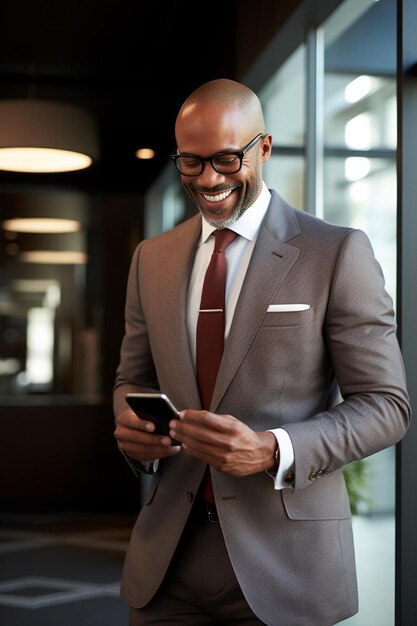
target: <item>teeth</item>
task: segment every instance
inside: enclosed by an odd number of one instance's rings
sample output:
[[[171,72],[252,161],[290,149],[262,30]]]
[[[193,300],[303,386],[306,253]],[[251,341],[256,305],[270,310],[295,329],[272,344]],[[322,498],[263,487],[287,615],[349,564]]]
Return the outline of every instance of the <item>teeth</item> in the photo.
[[[211,202],[215,202],[223,200],[229,196],[233,190],[229,189],[219,194],[213,196],[211,195],[207,195],[203,194],[203,196],[207,201]]]

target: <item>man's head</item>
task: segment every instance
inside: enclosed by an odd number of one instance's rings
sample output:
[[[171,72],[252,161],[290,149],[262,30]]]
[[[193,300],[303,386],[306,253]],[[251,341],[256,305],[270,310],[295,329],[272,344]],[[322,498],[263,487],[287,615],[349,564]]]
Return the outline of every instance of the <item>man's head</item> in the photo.
[[[217,227],[223,228],[229,226],[238,219],[247,208],[251,206],[260,193],[262,184],[262,163],[270,158],[272,136],[265,133],[263,114],[259,100],[255,93],[243,84],[227,79],[217,79],[204,84],[193,92],[186,100],[179,111],[175,126],[177,150],[176,164],[180,171],[182,182],[186,190],[206,220]]]

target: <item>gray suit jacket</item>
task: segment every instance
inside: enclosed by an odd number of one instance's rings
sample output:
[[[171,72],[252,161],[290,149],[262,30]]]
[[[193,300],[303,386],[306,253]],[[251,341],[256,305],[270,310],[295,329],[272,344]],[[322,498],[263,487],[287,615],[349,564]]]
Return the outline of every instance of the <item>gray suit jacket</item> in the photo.
[[[408,428],[410,412],[403,365],[397,340],[392,301],[384,289],[383,275],[364,232],[335,226],[290,207],[274,192],[262,225],[235,312],[213,396],[211,410],[233,415],[257,431],[281,427],[289,433],[295,452],[295,478],[292,488],[276,491],[266,472],[238,479],[212,470],[212,479],[225,542],[240,585],[254,612],[270,626],[327,626],[357,613],[357,592],[350,508],[342,471],[344,465],[399,442]],[[133,255],[126,298],[126,328],[114,392],[115,415],[126,408],[124,397],[127,391],[163,389],[179,409],[201,407],[186,327],[186,301],[188,281],[202,224],[199,214],[170,231],[140,244]],[[123,572],[122,595],[133,606],[143,606],[151,599],[162,580],[182,532],[206,466],[182,453],[160,462],[132,534]],[[311,308],[296,312],[266,312],[272,303],[307,303]],[[337,384],[344,399],[335,404]]]

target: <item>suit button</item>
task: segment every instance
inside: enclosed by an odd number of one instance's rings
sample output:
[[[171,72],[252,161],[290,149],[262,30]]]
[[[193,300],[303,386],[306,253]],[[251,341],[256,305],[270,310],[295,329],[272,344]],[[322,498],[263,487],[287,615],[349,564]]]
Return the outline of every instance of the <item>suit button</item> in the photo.
[[[309,476],[309,480],[312,481],[313,481],[317,478],[317,474],[315,472],[311,472]]]
[[[319,470],[318,472],[317,470],[316,476],[317,478],[321,478],[323,475],[323,470]]]
[[[295,476],[294,472],[290,471],[288,471],[284,476],[283,481],[284,479],[284,482],[289,484],[294,482]]]

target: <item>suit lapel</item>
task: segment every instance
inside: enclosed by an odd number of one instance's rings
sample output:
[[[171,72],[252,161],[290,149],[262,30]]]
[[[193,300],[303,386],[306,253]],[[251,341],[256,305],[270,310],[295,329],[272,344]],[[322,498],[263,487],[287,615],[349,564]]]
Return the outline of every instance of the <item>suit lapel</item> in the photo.
[[[273,192],[270,205],[260,230],[238,301],[225,349],[212,399],[212,410],[217,407],[254,339],[269,306],[287,274],[299,256],[300,250],[285,242],[300,233],[294,210],[285,203],[277,194]]]
[[[170,371],[172,386],[183,397],[178,399],[179,406],[199,406],[200,401],[186,324],[188,284],[197,242],[201,231],[201,217],[197,215],[177,229],[174,237],[167,238],[164,248],[160,250],[160,257],[157,265],[164,268],[163,276],[158,272],[160,276],[160,288],[158,302],[155,306],[159,318],[157,324],[160,336],[160,343],[164,352],[166,360],[171,364]],[[167,326],[166,319],[167,311],[169,311],[170,322]],[[162,333],[165,328],[165,337]]]

